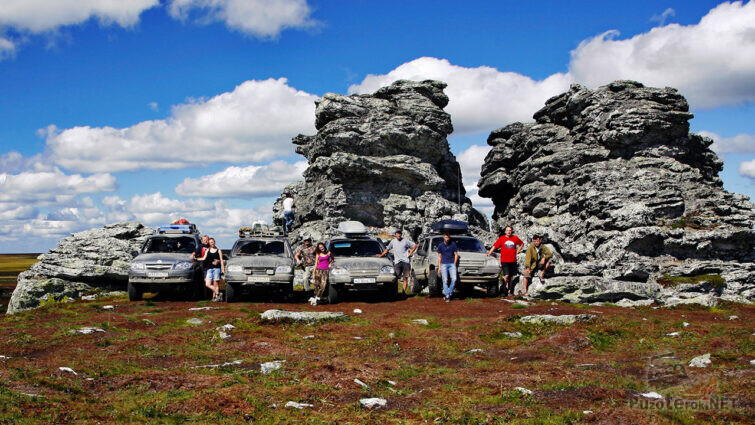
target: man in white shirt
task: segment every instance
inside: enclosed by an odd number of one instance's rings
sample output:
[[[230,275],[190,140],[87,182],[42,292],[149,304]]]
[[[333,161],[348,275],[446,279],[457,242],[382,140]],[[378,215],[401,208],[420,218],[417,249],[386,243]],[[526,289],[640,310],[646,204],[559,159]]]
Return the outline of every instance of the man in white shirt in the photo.
[[[393,250],[394,260],[394,269],[397,277],[403,277],[403,292],[407,294],[408,288],[408,280],[411,270],[410,261],[409,257],[413,254],[417,247],[413,242],[402,238],[402,231],[398,229],[395,233],[395,238],[391,241],[383,252],[377,255],[379,257],[383,257],[391,250]]]
[[[295,208],[294,200],[289,193],[285,193],[283,203],[283,210],[285,221],[285,229],[286,233],[290,232],[294,223],[294,206]]]

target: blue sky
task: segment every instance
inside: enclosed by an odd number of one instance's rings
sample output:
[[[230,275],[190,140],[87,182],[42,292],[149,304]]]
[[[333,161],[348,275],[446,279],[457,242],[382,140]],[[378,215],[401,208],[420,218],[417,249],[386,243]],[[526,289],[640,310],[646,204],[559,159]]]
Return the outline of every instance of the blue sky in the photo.
[[[574,81],[592,88],[618,78],[634,78],[648,85],[677,87],[689,100],[694,115],[692,130],[712,137],[725,166],[721,175],[726,189],[755,198],[755,3],[691,1],[579,2],[438,1],[396,2],[285,0],[136,0],[115,4],[101,0],[9,0],[0,5],[0,228],[1,252],[32,252],[46,250],[67,233],[131,218],[152,226],[179,215],[196,221],[203,230],[218,236],[223,246],[231,244],[237,225],[270,218],[270,204],[281,188],[298,177],[306,164],[294,152],[289,138],[301,132],[314,133],[313,100],[327,92],[368,93],[398,78],[437,78],[448,82],[449,108],[456,130],[448,140],[461,161],[469,194],[481,209],[490,211],[490,201],[476,197],[475,186],[490,130],[518,120],[528,120],[547,98],[565,90]]]

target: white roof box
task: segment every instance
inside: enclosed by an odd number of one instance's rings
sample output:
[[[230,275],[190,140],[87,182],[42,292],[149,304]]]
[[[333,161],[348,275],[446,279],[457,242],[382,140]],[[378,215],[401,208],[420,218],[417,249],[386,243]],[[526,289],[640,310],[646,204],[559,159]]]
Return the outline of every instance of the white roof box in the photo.
[[[357,221],[345,221],[338,224],[338,231],[346,235],[363,235],[367,234],[367,229],[361,222]]]

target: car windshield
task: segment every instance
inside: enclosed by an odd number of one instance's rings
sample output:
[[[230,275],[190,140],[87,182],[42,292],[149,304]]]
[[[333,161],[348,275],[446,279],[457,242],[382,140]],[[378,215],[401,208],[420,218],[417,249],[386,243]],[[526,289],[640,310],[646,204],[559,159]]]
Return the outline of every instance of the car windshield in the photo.
[[[153,237],[148,239],[143,250],[144,253],[193,253],[196,247],[196,242],[194,238],[186,236],[188,237]]]
[[[354,256],[361,257],[365,257],[374,256],[381,253],[383,249],[377,241],[369,240],[337,240],[330,243],[330,250],[334,257],[350,257]]]
[[[460,238],[456,238],[452,237],[451,241],[456,243],[457,247],[460,252],[479,252],[483,253],[486,252],[484,247],[480,241],[475,238],[466,237]],[[439,245],[443,240],[443,238],[435,238],[432,242],[432,251],[436,252]]]
[[[257,255],[284,255],[285,251],[285,247],[283,241],[275,241],[249,240],[251,241],[240,242],[232,255],[246,256]]]

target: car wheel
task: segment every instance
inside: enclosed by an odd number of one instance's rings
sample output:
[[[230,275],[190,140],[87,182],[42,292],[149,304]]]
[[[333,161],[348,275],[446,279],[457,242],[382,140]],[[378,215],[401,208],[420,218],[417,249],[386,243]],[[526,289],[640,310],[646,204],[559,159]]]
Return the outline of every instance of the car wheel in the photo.
[[[236,295],[236,290],[232,284],[226,282],[225,289],[225,302],[230,303],[235,301]]]
[[[428,285],[429,293],[431,297],[440,297],[442,294],[442,287],[441,280],[437,273],[435,269],[429,271],[428,278]]]
[[[415,270],[412,270],[410,276],[410,288],[411,292],[415,295],[421,293],[423,286],[422,282],[418,280],[414,271]]]
[[[132,282],[128,282],[127,289],[128,291],[129,301],[138,301],[142,300],[143,296],[143,291],[134,284]]]
[[[334,285],[328,284],[327,293],[327,302],[330,304],[334,304],[338,302],[338,294],[337,290]]]
[[[496,281],[489,282],[487,286],[487,296],[490,297],[495,297],[499,295],[501,291],[498,280],[494,280]]]

